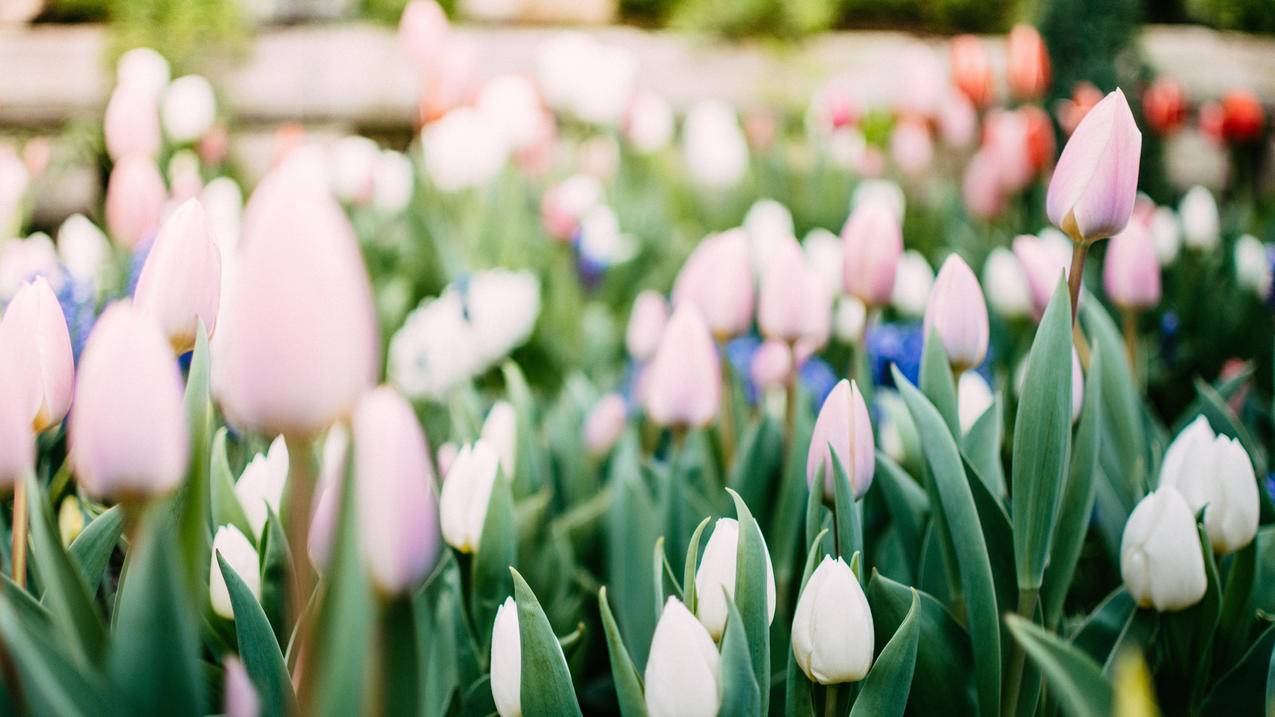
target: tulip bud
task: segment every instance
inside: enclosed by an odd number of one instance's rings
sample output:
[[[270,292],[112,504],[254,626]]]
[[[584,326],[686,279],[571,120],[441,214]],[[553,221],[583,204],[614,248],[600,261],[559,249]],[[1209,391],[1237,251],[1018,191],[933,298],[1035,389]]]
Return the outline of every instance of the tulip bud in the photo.
[[[961,35],[952,39],[950,46],[950,57],[952,81],[975,106],[985,106],[991,98],[991,67],[987,51],[981,40],[973,35]]]
[[[1199,602],[1208,586],[1194,518],[1188,503],[1175,488],[1166,485],[1149,494],[1138,503],[1126,523],[1121,542],[1121,573],[1126,589],[1140,606],[1167,612],[1182,610]]]
[[[69,548],[78,536],[82,533],[85,526],[85,516],[80,502],[75,495],[67,495],[62,501],[58,509],[57,517],[58,529],[61,542],[64,548]]]
[[[179,485],[187,465],[188,432],[184,404],[184,391],[180,371],[163,336],[146,316],[126,302],[116,302],[100,315],[82,353],[74,396],[75,414],[69,425],[69,455],[77,477],[85,491],[93,497],[126,500],[167,493]]]
[[[891,207],[884,201],[875,197],[859,203],[847,221],[841,233],[844,244],[844,277],[846,291],[870,306],[883,307],[889,300],[894,287],[896,269],[903,251],[902,236],[898,218]]]
[[[1076,241],[1088,242],[1112,236],[1125,228],[1131,216],[1137,189],[1141,146],[1141,136],[1123,92],[1117,89],[1087,112],[1063,149],[1048,189],[1046,207],[1050,220]]]
[[[586,450],[593,456],[602,456],[610,451],[624,429],[627,419],[627,407],[622,395],[613,392],[605,395],[595,404],[586,417],[583,431]]]
[[[776,340],[767,340],[759,347],[753,356],[749,371],[750,377],[760,391],[766,391],[784,386],[793,378],[793,351],[786,343]]]
[[[873,431],[866,405],[856,382],[841,379],[826,398],[819,412],[813,432],[807,460],[807,483],[812,489],[820,470],[823,469],[823,489],[824,501],[835,501],[837,472],[832,462],[834,458],[839,461],[847,476],[855,498],[861,498],[871,485],[875,467],[874,442]]]
[[[374,584],[382,593],[394,595],[405,593],[424,581],[437,562],[441,553],[439,512],[426,437],[410,404],[391,388],[382,386],[366,394],[360,401],[354,414],[352,430],[355,447],[357,504],[363,560],[370,570]]]
[[[156,50],[146,47],[138,47],[121,54],[116,67],[116,80],[118,85],[138,86],[156,97],[170,81],[170,67],[166,59]]]
[[[492,362],[499,360],[526,341],[533,332],[540,310],[540,281],[536,274],[525,270],[517,271],[501,269],[490,269],[469,276],[465,300],[465,311],[473,332],[473,340],[482,360]]]
[[[411,202],[414,186],[415,169],[411,161],[405,154],[386,148],[378,154],[373,169],[372,186],[372,205],[381,212],[392,215],[403,212]]]
[[[41,276],[21,287],[8,305],[0,323],[0,346],[8,346],[15,361],[15,380],[19,381],[24,400],[20,408],[37,433],[62,421],[69,409],[75,380],[75,368],[69,331],[61,306],[49,283]]]
[[[175,353],[179,355],[193,350],[200,321],[210,335],[215,329],[220,298],[221,280],[220,254],[211,234],[207,218],[198,200],[190,199],[185,202],[164,221],[141,270],[134,296],[135,305],[154,319],[167,338]]]
[[[739,529],[738,522],[731,518],[722,518],[717,520],[703,554],[702,560],[695,575],[695,584],[697,600],[697,616],[715,640],[720,640],[723,636],[728,615],[727,598],[734,599],[735,593]],[[768,550],[763,544],[766,556],[768,621],[773,622],[776,596],[773,570]]]
[[[910,43],[902,50],[899,62],[899,81],[894,83],[900,94],[895,102],[900,113],[925,117],[934,116],[948,88],[944,69],[940,59],[930,46],[919,41]]]
[[[958,393],[958,405],[959,423],[962,433],[967,433],[994,402],[994,394],[986,379],[975,371],[967,370],[961,374],[957,385]]]
[[[320,570],[324,570],[328,563],[335,534],[335,526],[338,516],[342,482],[346,469],[349,446],[349,431],[341,424],[335,424],[328,432],[324,440],[315,504],[307,540],[307,548],[312,564]]]
[[[14,346],[0,340],[0,493],[7,492],[17,481],[22,480],[35,468],[35,437],[27,408],[29,403],[25,397],[29,392],[29,388],[22,379]]]
[[[754,308],[754,285],[752,268],[750,264],[748,236],[741,230],[733,230],[706,237],[689,256],[677,277],[672,296],[675,309],[688,302],[694,304],[714,335],[720,338],[732,337],[746,332],[751,325]]]
[[[280,436],[274,439],[265,455],[256,455],[247,465],[234,487],[235,493],[255,537],[260,538],[269,513],[279,514],[283,495],[289,472],[289,456],[284,438]]]
[[[112,93],[103,116],[103,132],[108,155],[115,163],[132,154],[150,158],[158,154],[162,142],[159,115],[155,94],[149,89],[140,85],[120,84]]]
[[[672,108],[664,98],[656,94],[648,92],[640,92],[634,98],[629,108],[625,128],[625,135],[633,146],[640,152],[649,154],[664,148],[672,139],[675,129],[675,119]]]
[[[223,357],[225,382],[219,396],[223,409],[237,425],[267,434],[315,435],[347,413],[360,394],[373,383],[379,369],[379,338],[368,278],[351,225],[336,201],[316,190],[288,180],[285,163],[259,184],[245,213],[242,244],[235,262],[235,283],[230,288],[226,316],[222,316],[225,351]]]
[[[443,483],[440,502],[441,532],[447,543],[462,553],[472,553],[478,550],[492,491],[499,472],[499,459],[493,448],[485,441],[481,439],[463,447],[450,465]]]
[[[1253,142],[1261,137],[1265,118],[1264,111],[1257,95],[1250,90],[1242,89],[1233,89],[1224,94],[1221,101],[1222,115],[1222,134],[1227,141],[1238,144],[1244,144]]]
[[[739,125],[734,109],[721,100],[704,100],[693,106],[686,115],[683,126],[683,151],[686,168],[695,184],[710,190],[721,190],[736,184],[743,178],[748,168],[748,146]]]
[[[1180,127],[1186,120],[1187,111],[1185,97],[1181,86],[1172,78],[1161,75],[1142,93],[1143,113],[1149,123],[1159,134],[1170,134]]]
[[[919,177],[929,168],[934,156],[933,142],[927,126],[922,120],[908,119],[900,122],[895,128],[890,137],[890,146],[891,156],[895,164],[904,175],[911,178]]]
[[[197,75],[188,75],[174,80],[165,91],[162,104],[162,117],[165,132],[174,143],[183,144],[194,142],[209,132],[216,120],[216,102],[212,86],[204,77]]]
[[[1050,78],[1050,65],[1047,49],[1038,31],[1029,24],[1017,24],[1012,29],[1008,37],[1007,58],[1009,84],[1012,92],[1018,97],[1026,99],[1034,99],[1040,97],[1049,86]]]
[[[1104,287],[1108,295],[1117,306],[1126,311],[1137,311],[1152,308],[1159,303],[1161,294],[1160,265],[1155,252],[1155,247],[1147,230],[1140,222],[1131,222],[1125,229],[1110,240],[1104,262]]]
[[[986,220],[994,219],[1004,209],[1005,195],[997,154],[989,148],[984,148],[973,154],[962,177],[962,199],[967,210],[971,215]]]
[[[242,663],[238,658],[228,655],[223,661],[224,681],[224,713],[226,717],[259,717],[261,710],[260,698],[255,687]]]
[[[130,250],[137,249],[145,237],[159,225],[166,198],[166,190],[163,178],[153,160],[148,156],[140,154],[130,154],[117,162],[112,170],[108,183],[105,204],[106,223],[112,237],[121,247]]]
[[[547,189],[542,196],[540,208],[542,227],[551,238],[565,242],[571,239],[583,217],[603,200],[604,190],[600,181],[595,176],[584,174],[576,174]]]
[[[988,302],[996,312],[1007,318],[1031,315],[1033,307],[1031,291],[1027,277],[1019,261],[1012,252],[999,246],[989,254],[983,269],[982,283],[985,288]]]
[[[1215,436],[1205,416],[1199,416],[1175,439],[1166,452],[1160,473],[1160,486],[1172,486],[1183,496],[1193,512],[1204,510],[1204,524],[1213,548],[1220,553],[1227,554],[1243,548],[1254,538],[1258,526],[1259,508],[1258,489],[1252,464],[1246,452],[1237,440],[1224,436]]]
[[[1202,251],[1212,251],[1220,242],[1220,222],[1217,204],[1211,192],[1202,186],[1196,185],[1187,191],[1179,205],[1179,213],[1184,241],[1188,247]]]
[[[857,344],[863,341],[866,332],[867,310],[863,303],[858,299],[852,296],[843,295],[838,298],[834,309],[833,330],[838,339],[849,344]]]
[[[64,220],[57,233],[57,245],[59,257],[76,281],[96,288],[99,275],[109,256],[108,241],[105,234],[90,220],[81,214],[75,214]]]
[[[1071,383],[1072,387],[1071,420],[1074,423],[1078,420],[1082,409],[1084,393],[1084,377],[1081,366],[1078,353],[1073,346],[1072,353],[1072,379]]]
[[[677,306],[662,336],[655,354],[644,373],[645,390],[643,397],[648,416],[656,425],[704,427],[715,419],[719,410],[722,388],[721,369],[715,345],[698,309],[691,303]]]
[[[831,322],[831,301],[817,275],[810,271],[800,246],[794,238],[787,236],[780,242],[772,253],[761,279],[758,313],[758,324],[764,336],[791,344],[805,342],[815,349],[827,341]]]
[[[826,229],[816,227],[810,230],[801,242],[809,272],[818,279],[823,286],[826,295],[833,297],[841,295],[843,282],[842,271],[843,260],[842,253],[842,243],[838,235]]]
[[[1149,229],[1153,242],[1158,261],[1162,267],[1167,267],[1175,262],[1182,244],[1182,231],[1177,215],[1171,207],[1159,207],[1152,213],[1149,223]]]
[[[445,13],[440,5],[434,0],[413,0],[404,7],[400,22],[398,37],[400,45],[412,61],[419,67],[424,68],[435,62],[440,50],[447,40],[451,29]]]
[[[955,254],[951,254],[945,261],[939,273],[925,311],[924,324],[925,337],[928,341],[933,331],[942,342],[950,362],[959,372],[980,365],[986,355],[989,338],[989,330],[986,306],[981,288],[976,277],[965,261]]]
[[[661,613],[652,638],[650,652],[644,674],[646,708],[650,717],[715,717],[721,705],[720,656],[712,638],[704,627],[676,597],[669,597]]]
[[[349,135],[336,140],[329,149],[329,162],[332,192],[336,198],[349,204],[364,206],[371,201],[374,189],[374,175],[376,164],[380,157],[380,150],[375,141],[358,135]]]
[[[517,450],[517,413],[508,401],[497,401],[490,410],[481,428],[480,438],[487,442],[497,453],[502,471],[506,477],[512,479],[515,473]]]
[[[891,305],[902,314],[909,316],[923,316],[935,281],[934,272],[925,258],[919,251],[907,250],[902,255],[896,271],[896,279],[891,298]]]
[[[626,332],[626,347],[630,356],[636,361],[643,362],[649,359],[654,354],[668,318],[668,304],[661,294],[653,290],[644,290],[635,299]]]
[[[1013,241],[1013,252],[1022,267],[1030,291],[1034,316],[1041,317],[1060,278],[1067,276],[1069,264],[1069,252],[1066,243],[1028,235],[1021,235]]]
[[[498,610],[492,627],[490,681],[493,700],[500,717],[521,717],[521,646],[520,629],[516,603],[512,597],[507,597]]]
[[[1272,283],[1272,271],[1266,245],[1260,240],[1248,233],[1237,239],[1234,249],[1234,262],[1239,285],[1253,292],[1259,299],[1266,300],[1270,294]]]
[[[455,443],[449,441],[442,444],[436,451],[436,464],[441,475],[446,476],[450,469],[450,467],[460,452],[460,447]]]
[[[978,117],[975,109],[964,95],[960,93],[954,93],[939,107],[939,130],[943,140],[946,144],[955,149],[964,149],[970,146],[975,140],[978,127]]]
[[[796,662],[811,680],[826,685],[859,681],[866,676],[871,665],[874,646],[874,633],[872,614],[862,587],[849,566],[840,558],[826,556],[810,577],[801,593],[794,613],[792,629],[792,648]]]
[[[506,167],[510,149],[500,128],[490,116],[470,107],[459,107],[448,112],[438,120],[426,126],[421,135],[420,141],[424,155],[426,173],[437,188],[447,193],[486,186]]]
[[[214,536],[209,577],[209,596],[214,612],[225,619],[235,619],[234,613],[225,578],[222,572],[217,558],[218,554],[237,575],[256,598],[260,599],[261,590],[259,557],[251,542],[233,525],[223,525],[218,528]]]

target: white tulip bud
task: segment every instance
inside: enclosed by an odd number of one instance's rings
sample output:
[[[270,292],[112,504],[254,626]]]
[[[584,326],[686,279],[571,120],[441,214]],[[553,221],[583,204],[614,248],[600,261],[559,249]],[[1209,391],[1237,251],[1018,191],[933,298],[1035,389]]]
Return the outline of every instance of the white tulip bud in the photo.
[[[492,627],[490,681],[493,700],[500,717],[521,717],[522,713],[520,697],[521,673],[521,653],[520,630],[516,602],[509,596],[498,610]]]
[[[671,596],[664,606],[653,635],[644,677],[646,706],[649,717],[715,717],[721,705],[720,655],[709,633],[680,600]]]
[[[495,451],[487,441],[481,439],[465,446],[451,463],[442,487],[440,505],[443,536],[447,543],[464,554],[478,551],[481,536],[493,487],[498,474],[499,460]]]
[[[502,400],[495,403],[490,409],[481,429],[480,437],[492,446],[499,458],[501,469],[506,477],[512,480],[516,464],[517,438],[517,415],[513,406],[508,402]]]
[[[891,302],[895,309],[907,316],[918,317],[924,315],[935,279],[934,271],[921,253],[915,250],[907,250],[901,257],[896,270],[895,282],[891,297]]]
[[[988,256],[984,266],[982,280],[988,302],[996,312],[1005,317],[1010,318],[1030,315],[1032,311],[1032,297],[1027,276],[1017,258],[1006,248],[996,248]]]
[[[1261,300],[1266,300],[1270,292],[1272,281],[1272,273],[1266,246],[1254,236],[1245,233],[1236,241],[1234,252],[1234,262],[1236,269],[1236,277],[1239,285],[1251,291]]]
[[[792,630],[792,646],[796,662],[811,680],[826,685],[858,681],[866,676],[871,665],[874,646],[874,627],[870,608],[861,586],[850,567],[840,558],[825,556],[822,563],[813,572],[801,594],[794,614]]]
[[[958,384],[958,408],[959,422],[962,433],[968,432],[992,404],[994,400],[994,394],[986,379],[975,371],[967,371],[961,374]]]
[[[1179,213],[1184,241],[1189,248],[1202,251],[1210,251],[1216,247],[1220,240],[1220,220],[1216,200],[1207,188],[1197,185],[1187,191],[1179,205]]]
[[[215,614],[227,619],[234,619],[234,614],[225,579],[217,559],[218,553],[235,572],[256,598],[260,599],[260,566],[259,557],[251,542],[235,526],[223,525],[217,529],[213,542],[213,553],[210,566],[209,589],[210,600]]]
[[[1193,513],[1203,509],[1205,527],[1213,550],[1223,554],[1231,553],[1247,545],[1256,535],[1259,518],[1259,497],[1255,474],[1249,457],[1237,440],[1214,434],[1206,418],[1200,415],[1174,439],[1165,455],[1160,474],[1160,486],[1173,486],[1182,496]]]
[[[192,142],[204,136],[212,127],[216,119],[216,101],[212,86],[204,77],[197,75],[187,75],[174,80],[165,91],[161,111],[164,128],[170,139],[179,144]]]
[[[280,511],[282,498],[289,471],[289,458],[284,438],[280,436],[273,440],[267,453],[255,456],[245,468],[235,486],[235,494],[255,535],[260,537],[268,516],[268,509],[278,515]]]
[[[1207,589],[1207,580],[1193,515],[1187,502],[1175,488],[1166,485],[1143,498],[1137,505],[1126,523],[1121,544],[1121,573],[1126,588],[1141,607],[1153,607],[1162,613],[1181,610],[1199,602]]]
[[[715,640],[720,640],[724,632],[728,614],[726,597],[734,598],[735,592],[739,529],[738,522],[731,518],[721,518],[716,522],[695,577],[697,603],[696,610],[697,616]],[[773,622],[775,607],[776,592],[774,576],[768,549],[766,549],[767,591],[768,621]]]

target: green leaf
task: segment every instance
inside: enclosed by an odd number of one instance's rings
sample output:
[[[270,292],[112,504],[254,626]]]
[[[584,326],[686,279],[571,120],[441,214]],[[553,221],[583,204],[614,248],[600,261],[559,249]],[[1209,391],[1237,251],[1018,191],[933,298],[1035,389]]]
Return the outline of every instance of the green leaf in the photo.
[[[1217,633],[1219,639],[1216,664],[1227,666],[1232,664],[1238,659],[1246,645],[1246,639],[1249,635],[1253,617],[1253,600],[1258,560],[1259,542],[1255,539],[1233,556],[1222,595],[1222,606]]]
[[[1127,516],[1145,491],[1149,468],[1146,455],[1147,443],[1141,409],[1142,402],[1137,383],[1127,361],[1120,332],[1099,301],[1084,301],[1080,308],[1080,316],[1095,351],[1100,351],[1104,357],[1102,381],[1103,429],[1109,440],[1101,441],[1100,460],[1104,473],[1116,499],[1122,507],[1121,515]]]
[[[763,413],[744,432],[729,473],[727,484],[741,494],[750,505],[758,505],[769,499],[776,480],[780,474],[783,452],[781,431],[767,414]]]
[[[969,482],[966,478],[960,455],[955,443],[934,406],[894,367],[895,384],[900,388],[921,436],[924,451],[955,553],[971,639],[979,648],[974,654],[980,709],[985,714],[993,714],[999,705],[1001,684],[1000,630],[994,581],[988,555],[988,550]]]
[[[695,615],[697,608],[697,601],[695,578],[699,555],[699,546],[704,530],[711,521],[711,517],[705,517],[696,528],[691,538],[686,555],[682,583],[683,601],[688,610]]]
[[[418,633],[423,627],[417,624],[416,615],[409,596],[403,594],[382,602],[380,655],[381,673],[381,695],[383,702],[383,714],[389,717],[408,717],[418,714],[420,702],[421,669],[417,661],[421,659],[417,649],[419,641]]]
[[[1002,612],[1016,609],[1017,598],[1013,546],[1013,535],[1011,523],[1002,503],[992,494],[974,466],[965,459],[964,464],[967,474],[973,474],[974,478],[969,481],[970,489],[976,507],[988,550],[988,559],[995,585],[998,610]]]
[[[1066,283],[1060,280],[1041,321],[1031,348],[1014,427],[1011,474],[1013,528],[1018,585],[1023,591],[1040,589],[1051,550],[1059,508],[1059,500],[1066,471],[1071,439],[1072,371],[1071,307]]]
[[[244,582],[218,552],[217,560],[228,591],[234,616],[239,654],[260,698],[263,717],[272,717],[296,714],[297,709],[289,675],[280,646],[260,604]]]
[[[770,686],[770,626],[768,600],[768,557],[764,538],[748,507],[739,495],[732,490],[727,489],[734,501],[739,528],[736,564],[735,603],[741,616],[741,623],[746,635],[757,685]],[[769,693],[769,689],[762,691],[759,710],[764,714],[768,713]]]
[[[1227,717],[1235,715],[1255,715],[1269,713],[1270,703],[1262,704],[1269,689],[1270,667],[1275,646],[1275,625],[1268,624],[1243,657],[1240,662],[1214,683],[1199,713],[1208,717]]]
[[[651,548],[656,542],[660,533],[658,513],[650,490],[644,482],[638,462],[639,451],[636,432],[630,429],[621,439],[612,455],[609,482],[614,495],[606,520],[607,585],[616,600],[615,613],[618,623],[639,668],[645,664],[658,613],[662,606],[654,591],[651,578],[655,565]]]
[[[952,436],[959,440],[961,433],[959,418],[957,389],[945,348],[936,329],[932,329],[929,335],[925,337],[924,347],[922,353],[919,378],[921,391],[930,401],[938,411]]]
[[[795,655],[788,645],[787,672],[785,678],[785,715],[792,717],[812,717],[814,712],[811,690],[813,684],[796,662]],[[805,559],[800,588],[804,588],[815,567],[820,555],[824,554],[821,548],[822,541],[828,531],[824,529],[810,539],[810,545]]]
[[[482,648],[486,652],[491,635],[490,627],[501,604],[512,592],[508,569],[515,563],[517,552],[516,524],[510,482],[502,475],[497,477],[492,489],[479,543],[472,563],[473,575],[471,602],[471,609]]]
[[[1004,500],[1006,493],[1005,477],[1001,460],[1002,444],[1002,407],[1001,400],[998,396],[975,422],[961,440],[961,449],[969,461],[978,468],[978,475],[984,479],[989,491],[1000,500]]]
[[[895,528],[908,559],[907,564],[911,569],[918,565],[930,510],[929,501],[924,489],[908,474],[879,449],[876,455],[876,468],[873,486],[884,498],[891,521]]]
[[[212,412],[210,397],[210,355],[206,328],[199,319],[187,380],[185,396],[185,408],[190,441],[187,477],[178,494],[181,555],[181,560],[187,576],[187,588],[193,601],[202,600],[208,584],[208,570],[210,566],[211,532],[214,528],[211,522],[210,464],[209,459]]]
[[[885,717],[889,715],[902,716],[906,707],[913,680],[920,634],[920,598],[917,590],[911,589],[912,602],[904,620],[876,659],[864,681],[850,713],[851,717]]]
[[[1017,615],[1010,614],[1005,617],[1010,632],[1045,677],[1051,693],[1065,712],[1074,717],[1107,717],[1112,714],[1114,694],[1112,686],[1103,675],[1099,666],[1085,654],[1053,634]]]
[[[78,661],[60,650],[19,613],[19,607],[7,598],[0,601],[0,641],[13,662],[21,682],[23,695],[32,714],[72,717],[94,717],[119,713],[117,704],[112,700],[113,694],[102,681],[97,672],[84,670]]]
[[[89,594],[95,594],[107,567],[110,558],[119,540],[122,530],[122,509],[118,506],[114,506],[93,519],[76,538],[69,548],[70,556],[86,580]]]
[[[511,360],[503,362],[501,369],[507,393],[517,415],[517,448],[515,476],[508,476],[512,495],[523,496],[539,490],[548,480],[549,473],[542,447],[544,443],[535,432],[535,401],[530,387],[517,363]]]
[[[863,550],[863,521],[861,504],[855,499],[848,475],[839,459],[834,458],[832,462],[834,471],[836,475],[834,505],[834,533],[839,556],[846,560]],[[822,485],[822,471],[826,469],[822,467],[816,485]]]
[[[267,505],[267,519],[262,532],[261,557],[261,607],[272,627],[279,645],[287,645],[291,633],[287,622],[288,594],[291,588],[291,554],[282,522],[277,514]]]
[[[744,619],[734,601],[726,595],[728,617],[722,642],[721,663],[722,699],[720,715],[762,715],[761,693],[752,666],[748,639],[743,624]]]
[[[1123,587],[1119,587],[1104,599],[1075,629],[1069,637],[1069,641],[1096,661],[1105,662],[1112,653],[1121,633],[1137,609],[1135,601]]]
[[[521,675],[536,677],[523,680],[521,696],[523,714],[529,717],[550,717],[581,714],[562,649],[535,595],[517,570],[510,567],[514,588],[514,598],[517,606],[521,645]]]
[[[227,429],[223,427],[216,434],[213,440],[211,451],[210,485],[212,504],[212,519],[215,526],[232,525],[240,529],[243,534],[255,542],[259,538],[252,529],[234,491],[235,478],[230,468],[226,451]]]
[[[623,717],[643,717],[647,714],[645,704],[641,678],[626,648],[608,602],[605,586],[600,588],[598,597],[601,615],[610,661],[612,676],[615,686],[619,708]]]

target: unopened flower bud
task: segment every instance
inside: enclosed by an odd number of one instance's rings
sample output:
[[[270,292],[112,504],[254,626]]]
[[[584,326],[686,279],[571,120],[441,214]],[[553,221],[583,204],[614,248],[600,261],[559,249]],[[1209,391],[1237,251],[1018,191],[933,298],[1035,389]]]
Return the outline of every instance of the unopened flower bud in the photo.
[[[866,676],[871,666],[874,646],[874,631],[871,610],[858,580],[848,565],[840,558],[826,556],[811,575],[800,595],[793,617],[792,646],[796,662],[811,680],[826,685],[858,681]]]

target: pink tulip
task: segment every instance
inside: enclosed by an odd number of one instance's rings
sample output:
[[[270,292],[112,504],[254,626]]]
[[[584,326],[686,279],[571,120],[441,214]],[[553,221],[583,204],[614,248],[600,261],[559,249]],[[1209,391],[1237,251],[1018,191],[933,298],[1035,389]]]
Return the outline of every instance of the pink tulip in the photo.
[[[15,360],[16,380],[21,382],[23,395],[22,411],[34,430],[39,432],[62,421],[68,411],[72,397],[75,369],[69,332],[61,306],[48,282],[41,276],[21,287],[8,306],[0,323],[0,345],[8,349]]]
[[[605,395],[597,401],[586,417],[583,431],[586,449],[590,455],[601,456],[609,452],[623,431],[627,421],[627,407],[623,397],[619,394],[613,392]]]
[[[962,93],[954,93],[941,105],[938,118],[939,130],[944,142],[953,148],[962,149],[968,147],[975,139],[978,126],[978,117],[974,107]]]
[[[637,361],[644,362],[654,354],[668,319],[669,312],[668,303],[660,293],[653,290],[645,290],[636,296],[626,332],[626,347],[631,357]]]
[[[134,297],[135,305],[154,318],[175,352],[179,355],[193,349],[200,320],[210,336],[215,328],[220,296],[221,274],[220,253],[211,234],[208,220],[199,200],[189,199],[174,211],[162,224],[140,273]]]
[[[1141,144],[1141,136],[1123,92],[1118,89],[1105,97],[1084,116],[1064,148],[1049,185],[1046,202],[1047,213],[1051,221],[1076,241],[1088,242],[1112,236],[1124,229],[1131,215],[1137,190]]]
[[[793,352],[790,346],[782,341],[768,340],[761,345],[753,356],[749,371],[752,380],[759,390],[766,391],[786,386],[793,374]]]
[[[261,702],[256,688],[242,663],[237,657],[227,656],[223,661],[224,681],[224,713],[226,717],[259,717],[261,710]]]
[[[901,114],[917,117],[931,117],[940,111],[940,106],[947,91],[946,76],[940,59],[931,47],[921,42],[910,43],[903,52],[899,65],[900,80],[897,84],[900,93],[896,105]]]
[[[413,63],[422,68],[427,67],[436,60],[443,46],[449,38],[451,31],[450,24],[441,6],[434,0],[413,0],[404,8],[400,21],[398,38],[401,46]]]
[[[874,438],[867,407],[856,383],[842,379],[829,394],[819,412],[812,435],[807,462],[807,483],[812,489],[820,471],[823,470],[823,499],[830,502],[835,499],[836,473],[833,458],[839,461],[848,478],[855,497],[860,499],[871,485],[875,468]]]
[[[991,84],[991,68],[987,50],[981,39],[973,35],[961,35],[952,39],[950,46],[950,57],[952,81],[969,99],[976,106],[984,106],[990,101],[992,89]]]
[[[1002,110],[994,110],[989,113],[985,121],[985,143],[982,151],[988,151],[995,160],[995,166],[1001,189],[1006,193],[1012,194],[1021,190],[1033,179],[1033,168],[1028,150],[1028,136],[1029,128],[1027,115],[1016,111]]]
[[[1047,49],[1038,31],[1033,26],[1026,24],[1016,24],[1009,33],[1007,49],[1008,80],[1011,90],[1015,96],[1026,99],[1034,99],[1040,97],[1048,88],[1050,80],[1050,63]]]
[[[187,465],[188,436],[180,371],[164,338],[151,320],[126,301],[111,304],[98,319],[82,354],[75,394],[75,413],[69,425],[69,455],[77,477],[85,491],[94,497],[124,501],[167,493],[179,485]]]
[[[934,156],[933,142],[926,124],[918,120],[903,120],[896,127],[891,136],[890,143],[891,156],[895,164],[904,175],[915,178],[919,176],[929,168]]]
[[[353,430],[357,500],[363,557],[379,590],[390,595],[402,594],[422,582],[436,564],[441,552],[438,504],[426,437],[410,404],[391,388],[382,386],[366,394],[359,402],[353,418]]]
[[[17,481],[22,480],[34,469],[35,453],[35,436],[26,409],[28,388],[22,380],[18,357],[13,345],[0,340],[0,492],[7,492]]]
[[[132,154],[123,158],[116,163],[109,178],[105,203],[106,223],[112,238],[122,247],[129,250],[136,250],[146,236],[159,225],[166,198],[166,189],[163,178],[153,160],[146,155]]]
[[[644,373],[643,399],[648,416],[656,425],[703,427],[712,422],[717,415],[721,400],[722,385],[721,368],[712,336],[699,311],[693,303],[684,303],[676,308],[652,360]]]
[[[879,197],[873,197],[860,202],[848,219],[841,233],[844,244],[844,277],[846,291],[870,306],[884,306],[889,302],[893,289],[896,269],[903,250],[902,235],[898,217],[890,204]]]
[[[159,153],[162,142],[159,111],[156,92],[140,83],[125,83],[116,87],[111,96],[104,114],[103,127],[106,147],[111,160],[118,162],[130,154],[138,154],[152,159]]]
[[[245,211],[243,234],[221,327],[225,349],[222,356],[224,384],[219,388],[222,407],[236,424],[269,435],[315,435],[349,412],[361,393],[372,386],[379,371],[379,337],[370,286],[355,234],[344,212],[331,196],[303,183],[291,182],[286,161],[260,184]]]
[[[950,363],[960,372],[981,365],[987,351],[989,338],[988,314],[982,290],[977,278],[965,261],[956,254],[951,254],[945,261],[937,277],[930,295],[924,317],[924,333],[927,341],[934,331],[945,348]]]
[[[1161,295],[1160,266],[1153,241],[1145,225],[1133,220],[1125,229],[1110,240],[1105,257],[1103,277],[1105,290],[1115,304],[1126,311],[1136,311],[1152,308],[1159,303]]]
[[[706,237],[695,249],[685,262],[676,280],[672,296],[675,309],[687,303],[694,304],[714,335],[720,339],[743,334],[751,326],[754,307],[754,281],[750,261],[748,235],[742,230],[736,229]]]
[[[1013,241],[1013,251],[1023,268],[1031,294],[1034,315],[1038,318],[1042,315],[1060,279],[1066,277],[1069,271],[1069,253],[1065,244],[1054,242],[1031,235],[1021,235]]]
[[[807,265],[804,253],[795,239],[789,236],[777,240],[770,254],[762,277],[758,313],[758,322],[763,336],[790,344],[802,343],[807,356],[826,342],[831,327],[831,301],[818,274]]]

